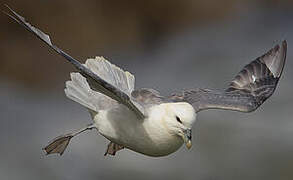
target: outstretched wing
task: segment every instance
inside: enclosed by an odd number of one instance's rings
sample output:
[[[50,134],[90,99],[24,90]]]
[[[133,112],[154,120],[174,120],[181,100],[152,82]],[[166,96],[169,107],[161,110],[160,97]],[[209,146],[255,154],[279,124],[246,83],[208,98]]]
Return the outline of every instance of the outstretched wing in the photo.
[[[6,13],[6,14],[36,36],[59,54],[65,58],[67,60],[78,70],[81,75],[85,77],[91,89],[107,96],[126,106],[138,116],[138,118],[139,118],[143,119],[144,117],[143,108],[135,102],[133,102],[129,96],[118,88],[109,83],[96,74],[88,68],[72,57],[54,45],[52,43],[49,36],[38,29],[34,27],[27,22],[26,22],[24,18],[7,6],[7,7],[10,11],[13,14]]]
[[[175,100],[180,101],[179,100],[188,102],[193,105],[193,106],[197,112],[202,110],[209,109],[222,109],[239,111],[244,112],[251,112],[255,110],[267,99],[273,94],[277,85],[283,69],[285,62],[286,57],[287,45],[286,41],[283,41],[281,46],[277,45],[272,49],[262,56],[253,61],[242,69],[232,81],[229,86],[225,91],[217,91],[206,89],[196,89],[188,91],[183,92],[183,94],[178,96],[176,95],[170,98]]]

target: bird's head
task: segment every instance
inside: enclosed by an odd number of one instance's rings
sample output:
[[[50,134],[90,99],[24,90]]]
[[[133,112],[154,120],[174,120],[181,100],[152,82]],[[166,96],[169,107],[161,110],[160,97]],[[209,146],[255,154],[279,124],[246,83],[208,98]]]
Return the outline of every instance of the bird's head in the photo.
[[[165,125],[169,132],[173,134],[181,137],[186,145],[187,148],[190,149],[192,145],[191,140],[192,136],[192,132],[191,130],[192,126],[196,119],[196,114],[194,108],[188,103],[183,102],[180,102],[176,103],[170,103],[162,104],[164,107],[166,113],[165,115],[164,122],[165,120]]]

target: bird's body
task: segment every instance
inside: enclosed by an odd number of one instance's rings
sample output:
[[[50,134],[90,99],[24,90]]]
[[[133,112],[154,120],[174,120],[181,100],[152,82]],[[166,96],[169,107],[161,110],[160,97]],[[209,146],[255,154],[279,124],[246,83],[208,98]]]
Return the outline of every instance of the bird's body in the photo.
[[[134,114],[122,105],[116,107],[111,109],[99,111],[94,117],[93,119],[97,128],[99,133],[108,139],[112,142],[122,145],[127,148],[140,153],[150,156],[155,156],[155,157],[168,155],[174,152],[180,148],[184,142],[180,136],[169,131],[166,124],[168,120],[164,118],[169,116],[165,114],[168,113],[168,106],[172,106],[172,104],[166,104],[151,106],[147,111],[148,115],[146,119],[142,120],[138,119]],[[195,118],[195,114],[190,117]]]
[[[169,131],[167,125],[168,121],[168,115],[166,115],[170,106],[174,106],[174,104],[165,103],[165,104],[156,105],[149,108],[147,111],[148,116],[143,120],[138,119],[134,114],[122,105],[106,110],[102,110],[93,116],[94,124],[97,128],[99,133],[108,139],[112,142],[122,145],[127,148],[140,153],[150,156],[164,156],[170,154],[174,152],[180,148],[184,142],[181,137],[171,131]],[[191,119],[195,121],[195,112],[192,107],[192,106],[187,103],[180,103],[180,106],[189,106],[189,114]]]
[[[43,149],[49,154],[56,153],[62,155],[68,144],[71,138],[86,130],[93,129],[97,129],[100,134],[111,141],[105,154],[115,155],[117,151],[126,148],[150,156],[165,156],[174,152],[180,148],[184,142],[189,149],[191,146],[191,129],[198,112],[208,109],[218,109],[231,110],[243,112],[251,112],[255,110],[273,94],[276,88],[282,73],[285,62],[287,49],[287,44],[284,40],[281,45],[277,45],[273,48],[244,67],[235,77],[227,88],[221,91],[198,88],[167,96],[162,96],[156,91],[152,89],[135,89],[135,80],[132,74],[117,67],[102,57],[97,57],[92,59],[88,59],[84,65],[54,45],[52,43],[48,35],[31,25],[21,16],[8,7],[12,15],[8,14],[13,19],[35,35],[68,61],[79,71],[71,74],[71,80],[66,82],[65,94],[69,98],[87,108],[91,114],[94,123],[76,132],[59,136]]]
[[[181,147],[184,142],[182,135],[172,131],[169,126],[172,122],[179,123],[175,119],[176,115],[180,117],[184,126],[191,129],[192,124],[195,120],[195,110],[188,102],[171,102],[160,100],[149,102],[144,106],[144,118],[140,118],[132,111],[124,105],[116,102],[104,95],[93,91],[84,77],[78,73],[71,73],[71,81],[66,81],[66,86],[65,93],[67,97],[81,104],[89,109],[95,126],[99,133],[115,144],[149,156],[164,156],[174,152]],[[102,57],[96,57],[86,61],[85,66],[113,85],[120,88],[124,92],[129,95],[143,106],[144,100],[149,100],[152,98],[146,96],[156,94],[153,90],[147,89],[134,90],[134,76],[130,73],[119,68]],[[157,95],[156,98],[161,98],[158,93]],[[108,153],[113,155],[116,151],[113,153]]]

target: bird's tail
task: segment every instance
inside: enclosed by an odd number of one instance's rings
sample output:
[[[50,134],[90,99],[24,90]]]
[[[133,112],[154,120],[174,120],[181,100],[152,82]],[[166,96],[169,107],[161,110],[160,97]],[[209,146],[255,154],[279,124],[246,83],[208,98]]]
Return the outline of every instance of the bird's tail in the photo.
[[[117,102],[106,96],[91,89],[86,79],[79,73],[70,73],[71,80],[66,82],[66,86],[65,91],[66,96],[72,100],[77,102],[90,110],[97,112],[103,109],[107,109]],[[87,67],[106,81],[119,89],[128,95],[132,92],[134,88],[134,84],[135,80],[133,75],[126,71],[124,71],[118,67],[112,64],[102,57],[97,57],[94,59],[88,59],[85,64],[86,68]]]

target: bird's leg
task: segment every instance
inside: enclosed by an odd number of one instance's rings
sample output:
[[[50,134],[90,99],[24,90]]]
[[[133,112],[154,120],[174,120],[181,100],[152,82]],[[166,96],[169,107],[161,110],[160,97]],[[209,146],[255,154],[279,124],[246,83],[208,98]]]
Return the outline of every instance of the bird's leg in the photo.
[[[63,154],[71,139],[72,138],[77,135],[85,131],[95,129],[93,128],[97,129],[96,128],[93,124],[91,124],[86,127],[79,130],[77,130],[71,133],[59,136],[54,139],[44,148],[42,149],[48,154],[46,155],[50,154],[59,153],[61,155]]]
[[[124,146],[122,146],[112,142],[110,142],[107,147],[107,149],[104,155],[105,156],[109,154],[110,155],[115,156],[116,152],[120,150],[124,149]]]

